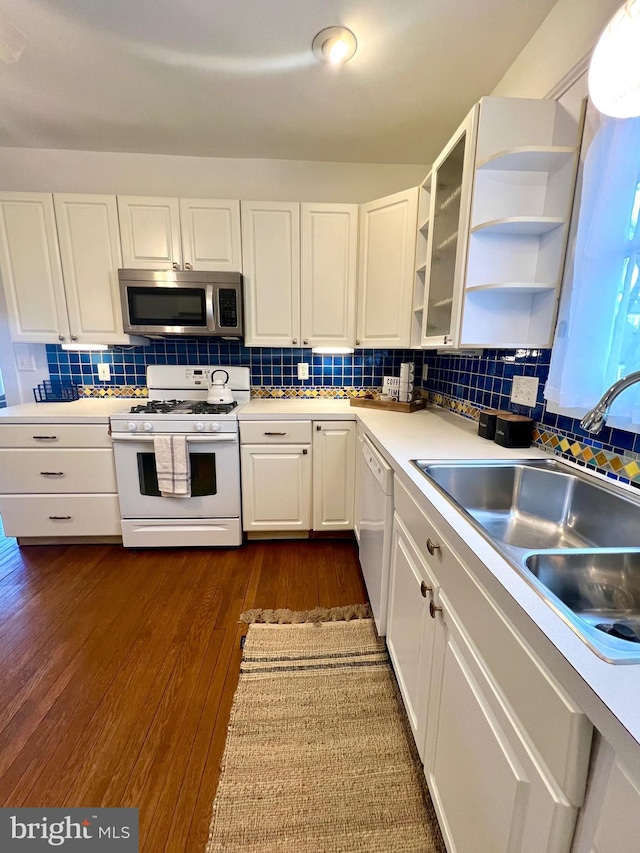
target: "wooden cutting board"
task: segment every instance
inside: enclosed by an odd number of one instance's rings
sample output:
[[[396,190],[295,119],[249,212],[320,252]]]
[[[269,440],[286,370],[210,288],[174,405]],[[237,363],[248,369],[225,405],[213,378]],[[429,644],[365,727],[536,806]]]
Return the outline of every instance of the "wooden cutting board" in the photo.
[[[385,401],[377,399],[350,397],[350,406],[360,407],[382,409],[389,411],[411,413],[426,408],[426,400],[417,400],[410,403],[394,401]]]

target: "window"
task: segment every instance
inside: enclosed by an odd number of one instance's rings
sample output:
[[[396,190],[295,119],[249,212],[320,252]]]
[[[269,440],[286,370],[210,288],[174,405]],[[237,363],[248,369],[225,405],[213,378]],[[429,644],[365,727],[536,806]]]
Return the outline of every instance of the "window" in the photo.
[[[549,410],[579,418],[595,404],[607,388],[619,378],[640,369],[640,119],[613,119],[602,116],[589,104],[573,225],[549,376],[545,392]],[[640,433],[640,387],[632,386],[615,401],[607,424]]]

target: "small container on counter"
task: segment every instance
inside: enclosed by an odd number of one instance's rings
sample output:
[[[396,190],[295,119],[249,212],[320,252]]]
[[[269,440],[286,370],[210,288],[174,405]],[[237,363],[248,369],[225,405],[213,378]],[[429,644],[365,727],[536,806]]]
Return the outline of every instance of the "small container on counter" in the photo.
[[[481,412],[479,417],[478,434],[479,436],[488,440],[494,440],[495,436],[497,420],[498,416],[507,415],[511,413],[504,410],[488,409]]]
[[[527,448],[531,445],[534,422],[532,418],[525,416],[501,413],[497,418],[494,442],[502,446],[509,448]]]

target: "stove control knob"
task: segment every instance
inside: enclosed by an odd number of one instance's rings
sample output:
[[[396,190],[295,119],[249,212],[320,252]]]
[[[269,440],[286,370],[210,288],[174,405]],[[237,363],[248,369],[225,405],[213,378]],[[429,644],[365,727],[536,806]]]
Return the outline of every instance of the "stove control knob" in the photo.
[[[134,422],[128,422],[127,427],[128,431],[133,432],[137,431],[137,424]]]
[[[144,431],[149,432],[153,430],[153,424],[149,422],[144,422],[143,427]]]
[[[205,431],[205,427],[204,423],[200,422],[198,423],[196,423],[195,427],[196,431],[201,432]]]
[[[220,423],[216,422],[212,422],[210,426],[211,431],[220,431]]]

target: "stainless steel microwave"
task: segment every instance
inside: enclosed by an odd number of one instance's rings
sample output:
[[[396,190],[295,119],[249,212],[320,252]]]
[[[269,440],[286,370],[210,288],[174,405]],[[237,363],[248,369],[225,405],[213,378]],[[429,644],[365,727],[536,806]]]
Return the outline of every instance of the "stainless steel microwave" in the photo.
[[[242,277],[240,273],[195,271],[120,269],[119,279],[124,329],[125,333],[145,335],[222,336],[237,338],[243,335]]]

